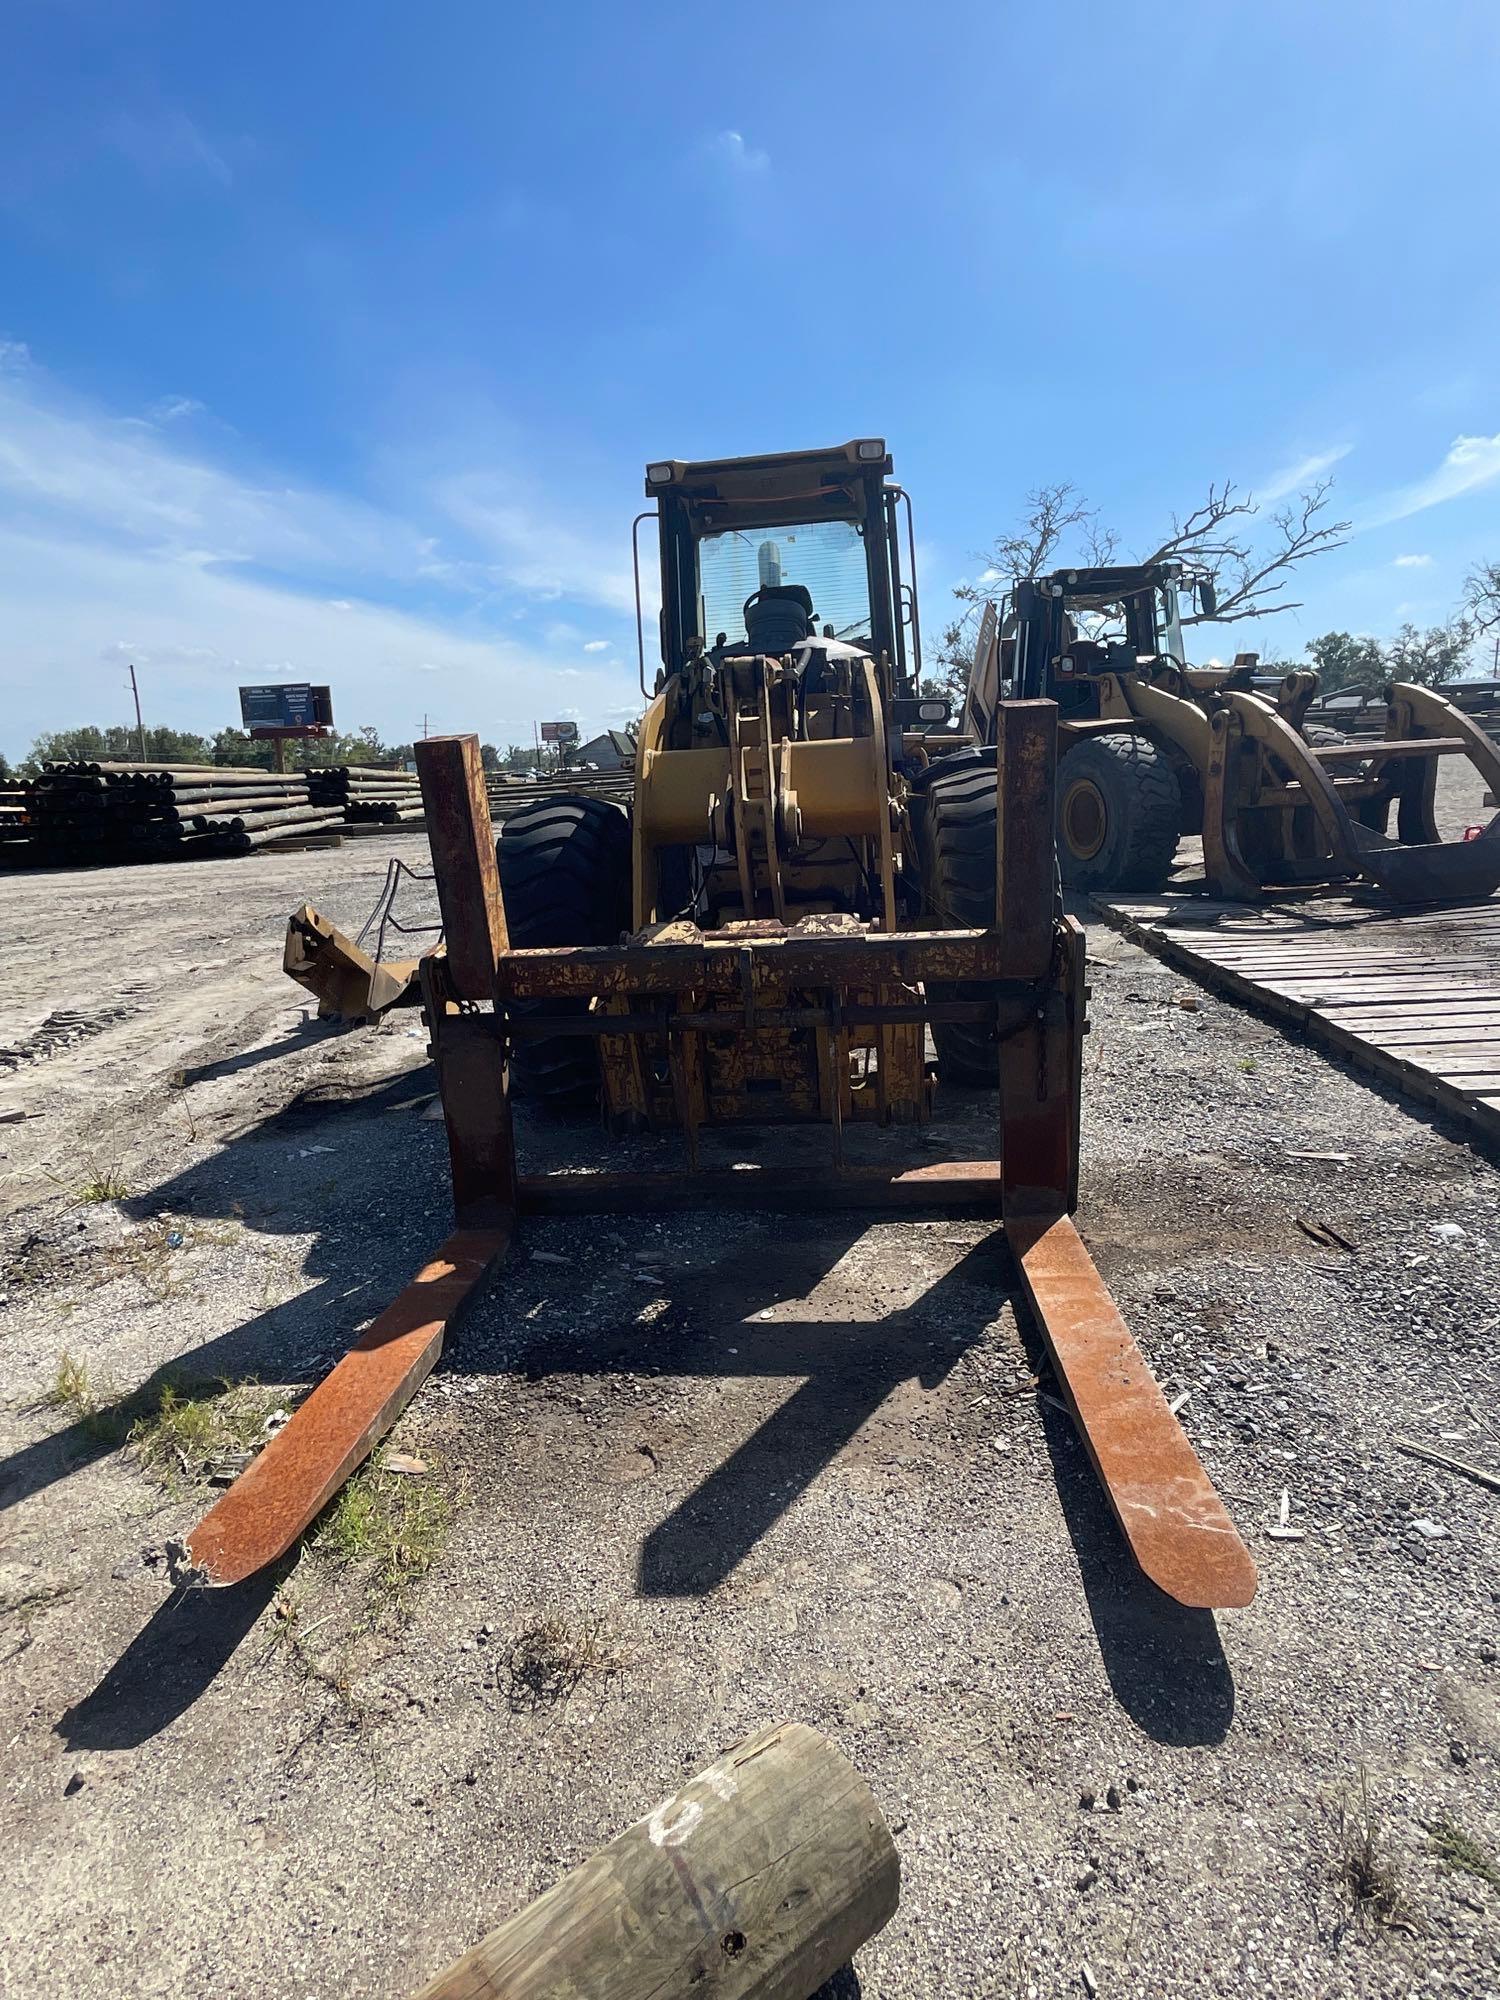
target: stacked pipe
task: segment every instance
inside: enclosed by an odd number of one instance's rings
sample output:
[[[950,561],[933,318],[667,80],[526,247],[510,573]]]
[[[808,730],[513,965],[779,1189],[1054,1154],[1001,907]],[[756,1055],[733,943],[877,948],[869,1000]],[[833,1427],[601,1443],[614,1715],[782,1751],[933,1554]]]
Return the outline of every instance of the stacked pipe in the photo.
[[[179,765],[163,768],[120,763],[47,764],[29,788],[30,836],[37,859],[68,863],[155,860],[198,854],[236,854],[339,817],[339,809],[316,806],[310,799],[306,773],[271,773],[248,768]]]
[[[314,804],[337,806],[349,823],[369,822],[392,823],[421,819],[423,811],[418,776],[401,768],[373,766],[326,767],[309,772],[310,797]]]
[[[29,794],[27,786],[21,780],[0,782],[0,864],[29,859]]]
[[[634,771],[629,767],[612,771],[567,769],[533,779],[498,773],[486,774],[486,786],[492,820],[502,821],[524,808],[547,798],[562,795],[581,795],[606,799],[628,809],[634,797]]]

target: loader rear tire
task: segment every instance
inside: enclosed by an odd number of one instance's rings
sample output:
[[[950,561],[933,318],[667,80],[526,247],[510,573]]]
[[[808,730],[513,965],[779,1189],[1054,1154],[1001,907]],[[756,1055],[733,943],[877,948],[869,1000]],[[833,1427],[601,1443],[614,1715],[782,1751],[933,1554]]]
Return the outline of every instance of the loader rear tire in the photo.
[[[1123,733],[1089,736],[1065,753],[1058,766],[1056,824],[1059,863],[1064,887],[1155,892],[1165,885],[1183,831],[1183,805],[1179,780],[1167,753],[1147,736]]]
[[[614,945],[629,927],[631,914],[631,828],[628,814],[613,802],[580,795],[561,795],[530,803],[504,822],[497,844],[499,878],[510,944],[519,949],[567,945]],[[518,1095],[559,1107],[596,1102],[601,1078],[596,1044],[588,1037],[553,1036],[516,1042],[511,1069]],[[576,999],[517,1002],[515,1013],[586,1014],[588,1002]]]
[[[996,918],[997,804],[994,750],[961,750],[931,766],[925,778],[920,853],[924,907],[922,923],[937,928],[991,928]],[[998,1088],[998,1029],[994,1026],[935,1021],[931,1027],[941,1082]],[[935,1001],[987,998],[984,988],[927,982],[928,997]]]

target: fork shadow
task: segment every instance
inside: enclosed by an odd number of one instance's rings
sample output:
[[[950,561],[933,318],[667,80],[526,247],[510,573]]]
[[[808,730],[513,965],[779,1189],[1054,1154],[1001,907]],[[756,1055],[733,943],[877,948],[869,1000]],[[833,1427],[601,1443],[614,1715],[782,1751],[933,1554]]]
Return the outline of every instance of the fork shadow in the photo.
[[[1235,1714],[1235,1687],[1213,1612],[1184,1606],[1167,1596],[1140,1571],[1119,1527],[1070,1415],[1039,1398],[1038,1408],[1059,1498],[1078,1564],[1080,1579],[1110,1686],[1119,1703],[1151,1740],[1174,1747],[1204,1747],[1224,1741]],[[1042,1340],[1024,1304],[1018,1303],[1018,1321],[1033,1371],[1047,1380],[1052,1370]]]
[[[185,1712],[215,1680],[273,1598],[287,1566],[282,1563],[228,1590],[176,1589],[158,1609],[94,1689],[61,1716],[55,1728],[68,1751],[133,1749],[150,1740]]]

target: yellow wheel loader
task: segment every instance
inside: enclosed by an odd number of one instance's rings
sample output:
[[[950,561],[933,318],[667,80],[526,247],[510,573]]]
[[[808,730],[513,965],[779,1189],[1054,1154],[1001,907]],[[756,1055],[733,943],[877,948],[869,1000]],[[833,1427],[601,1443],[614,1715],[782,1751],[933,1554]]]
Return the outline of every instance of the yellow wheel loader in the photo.
[[[1320,681],[1310,669],[1271,679],[1257,675],[1252,654],[1228,669],[1196,669],[1185,664],[1178,593],[1191,588],[1211,616],[1212,582],[1178,562],[1062,571],[1015,583],[1001,615],[985,619],[964,709],[968,739],[987,743],[1001,690],[1055,699],[1059,709],[1058,851],[1064,884],[1083,889],[1154,892],[1166,883],[1182,836],[1200,833],[1209,892],[1236,901],[1295,886],[1368,882],[1399,903],[1472,900],[1500,887],[1500,820],[1476,840],[1444,843],[1435,825],[1434,800],[1440,758],[1464,755],[1492,789],[1500,772],[1500,750],[1478,723],[1438,692],[1408,683],[1387,687],[1386,737],[1348,743],[1306,721]]]
[[[424,740],[416,750],[445,940],[417,963],[447,1129],[457,1215],[456,1232],[191,1535],[178,1569],[216,1584],[235,1581],[274,1557],[376,1438],[437,1357],[448,1321],[529,1215],[629,1212],[665,1206],[964,1210],[998,1219],[996,1283],[1017,1276],[1131,1552],[1162,1590],[1198,1608],[1248,1603],[1256,1569],[1075,1231],[1084,1000],[1083,933],[1059,911],[1053,830],[1058,708],[1050,698],[995,702],[986,742],[934,760],[923,726],[945,713],[922,703],[910,512],[882,440],[863,438],[827,450],[648,466],[661,567],[660,663],[647,699],[630,802],[553,794],[507,817],[496,849],[475,737]],[[615,1128],[670,1128],[683,1138],[677,1171],[524,1174],[516,1158],[511,1079],[543,1107],[598,1098]],[[994,1091],[992,1158],[849,1163],[843,1137],[853,1121],[907,1127],[931,1116],[935,1091],[956,1078]],[[713,1128],[772,1120],[820,1121],[830,1133],[827,1163],[704,1165],[699,1148]]]

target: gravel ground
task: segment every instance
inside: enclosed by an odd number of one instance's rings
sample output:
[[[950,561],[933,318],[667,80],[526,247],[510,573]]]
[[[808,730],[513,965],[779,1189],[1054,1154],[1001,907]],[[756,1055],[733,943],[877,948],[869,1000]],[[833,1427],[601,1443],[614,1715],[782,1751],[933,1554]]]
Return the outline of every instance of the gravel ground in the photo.
[[[400,1606],[313,1551],[247,1590],[174,1599],[143,1554],[192,1524],[205,1490],[163,1485],[74,1411],[40,1406],[66,1349],[101,1403],[179,1370],[300,1392],[394,1292],[446,1226],[443,1128],[420,1115],[433,1084],[414,1016],[349,1034],[318,1028],[278,967],[283,918],[304,897],[347,924],[374,901],[386,847],[0,884],[9,969],[0,1040],[23,1052],[0,1083],[9,1186],[0,1310],[8,1402],[0,1417],[0,1721],[6,1745],[0,1988],[14,1994],[401,1995],[751,1728],[789,1715],[833,1734],[882,1799],[904,1857],[901,1910],[857,1964],[866,1997],[1081,1994],[1087,1967],[1101,1994],[1486,1995],[1500,1991],[1500,1890],[1435,1858],[1427,1827],[1445,1818],[1500,1855],[1496,1495],[1396,1451],[1398,1436],[1499,1465],[1500,1174],[1428,1118],[1091,926],[1094,1031],[1087,1048],[1081,1227],[1119,1301],[1262,1566],[1256,1603],[1218,1619],[1173,1608],[1133,1574],[1069,1423],[1052,1404],[1003,1248],[982,1222],[687,1215],[533,1223],[394,1435],[455,1505],[446,1545]],[[951,1093],[936,1133],[945,1152],[987,1151],[991,1102]],[[1367,1819],[1392,1887],[1386,1917],[1351,1894],[1348,1867]],[[587,1124],[549,1134],[522,1127],[532,1158],[604,1157]],[[818,1157],[826,1134],[747,1139],[742,1158]],[[104,1165],[126,1192],[87,1203],[75,1191]],[[1329,1222],[1357,1248],[1320,1248],[1296,1219]],[[40,1035],[61,1008],[88,1018],[81,1037]],[[1273,1539],[1284,1496],[1299,1539]]]

